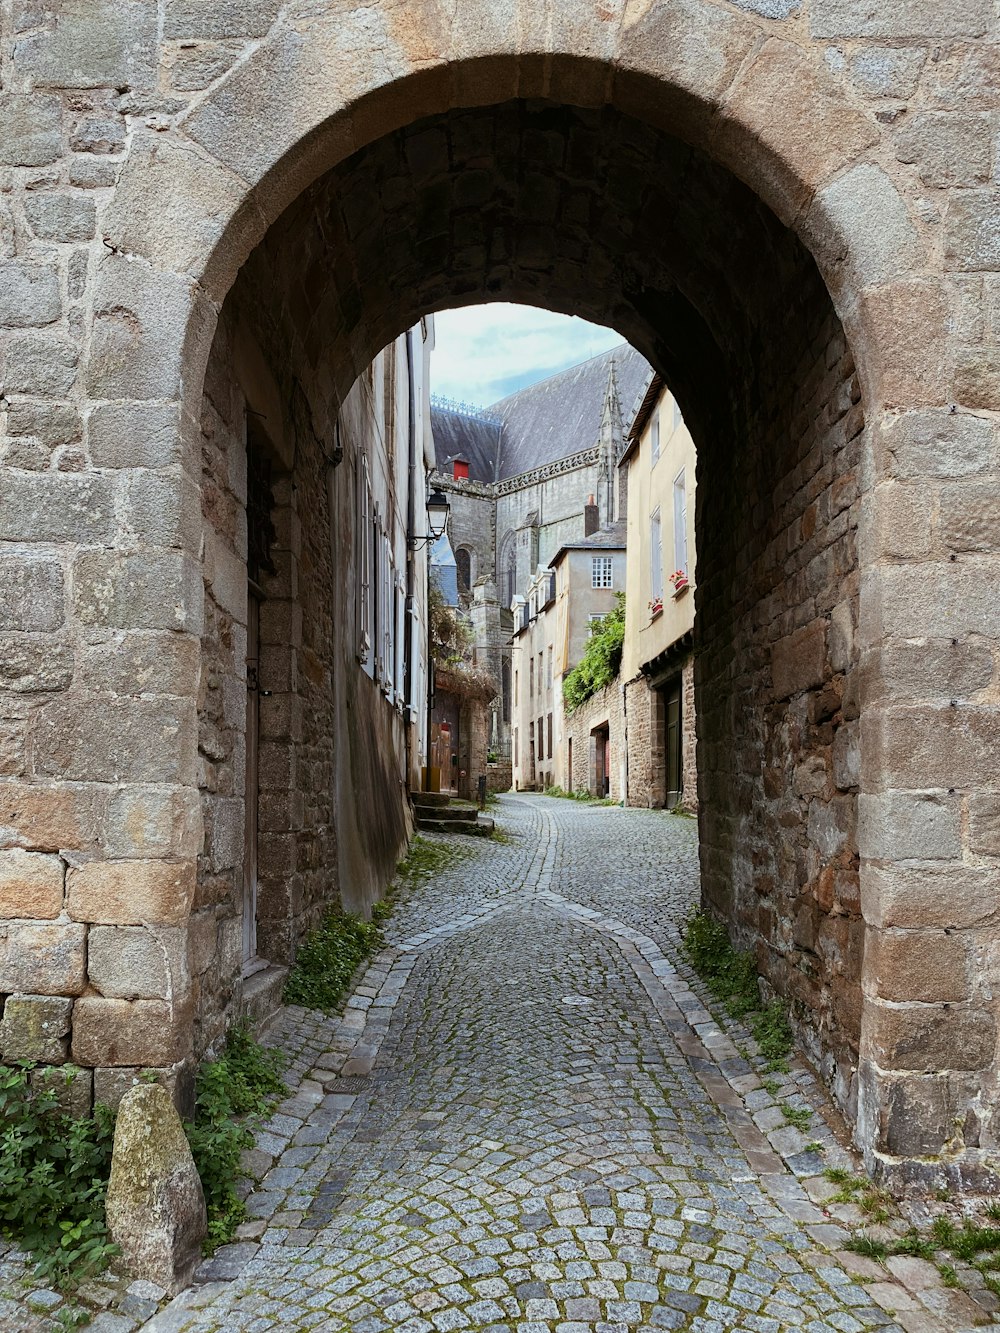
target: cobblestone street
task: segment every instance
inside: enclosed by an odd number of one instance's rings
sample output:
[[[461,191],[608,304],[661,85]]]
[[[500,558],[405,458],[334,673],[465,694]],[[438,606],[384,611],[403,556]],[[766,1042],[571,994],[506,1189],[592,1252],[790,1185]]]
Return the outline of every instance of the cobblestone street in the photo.
[[[241,1239],[203,1266],[200,1283],[145,1325],[150,1333],[299,1329],[418,1333],[465,1329],[551,1333],[617,1333],[632,1329],[755,1330],[937,1329],[962,1325],[960,1308],[930,1311],[881,1269],[882,1307],[861,1284],[867,1261],[852,1256],[852,1273],[832,1255],[846,1238],[802,1188],[828,1162],[846,1160],[825,1126],[811,1136],[826,1143],[824,1155],[766,1107],[770,1100],[750,1066],[705,1011],[677,954],[678,928],[696,900],[696,825],[667,815],[512,795],[497,803],[505,841],[463,844],[461,860],[431,882],[401,895],[381,952],[339,1020],[287,1009],[276,1036],[290,1053],[294,1094],[273,1116],[247,1163],[258,1177]],[[806,1106],[793,1076],[780,1095]],[[113,1333],[119,1315],[98,1318]]]

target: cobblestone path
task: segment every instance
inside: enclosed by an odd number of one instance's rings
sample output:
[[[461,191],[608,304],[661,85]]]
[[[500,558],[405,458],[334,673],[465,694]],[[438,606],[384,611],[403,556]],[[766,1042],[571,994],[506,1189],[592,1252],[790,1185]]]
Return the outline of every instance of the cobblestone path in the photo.
[[[935,1329],[947,1322],[887,1314],[828,1251],[845,1239],[801,1189],[791,1141],[788,1170],[733,1088],[760,1084],[690,991],[676,957],[677,929],[697,897],[695,823],[656,812],[584,807],[539,797],[505,797],[498,807],[507,842],[471,845],[452,869],[403,896],[388,930],[388,947],[374,962],[341,1021],[288,1009],[280,1031],[298,1088],[265,1129],[248,1166],[259,1176],[243,1238],[202,1268],[203,1281],[145,1325],[151,1333],[299,1329],[434,1333],[465,1329],[533,1333],[628,1333],[635,1329],[725,1331]]]

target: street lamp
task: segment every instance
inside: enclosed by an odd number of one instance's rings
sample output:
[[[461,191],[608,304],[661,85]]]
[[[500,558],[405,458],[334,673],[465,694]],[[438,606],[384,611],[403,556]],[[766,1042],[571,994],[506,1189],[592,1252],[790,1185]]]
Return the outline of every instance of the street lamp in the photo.
[[[450,504],[446,494],[439,489],[434,489],[428,498],[426,507],[430,534],[425,540],[436,540],[442,536],[446,530],[450,513]]]

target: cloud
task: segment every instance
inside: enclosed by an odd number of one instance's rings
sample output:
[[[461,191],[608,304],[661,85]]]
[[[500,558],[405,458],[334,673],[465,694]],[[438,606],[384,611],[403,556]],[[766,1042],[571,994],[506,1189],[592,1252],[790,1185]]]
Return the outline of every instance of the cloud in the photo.
[[[440,312],[435,315],[435,348],[431,356],[431,387],[434,394],[486,406],[531,383],[536,382],[620,344],[623,338],[614,331],[585,321],[526,306],[496,303]]]

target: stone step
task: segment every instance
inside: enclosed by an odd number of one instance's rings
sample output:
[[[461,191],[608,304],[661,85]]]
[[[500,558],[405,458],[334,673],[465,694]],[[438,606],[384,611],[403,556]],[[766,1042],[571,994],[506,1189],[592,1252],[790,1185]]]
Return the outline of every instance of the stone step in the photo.
[[[461,833],[471,836],[488,837],[492,834],[494,826],[494,820],[487,816],[480,816],[474,822],[465,820],[458,821],[426,816],[418,816],[417,822],[418,828],[424,831],[443,833]]]
[[[473,806],[425,807],[416,806],[416,810],[418,819],[428,818],[453,823],[475,822],[479,813],[477,808]]]
[[[412,791],[410,793],[411,800],[415,807],[439,808],[446,807],[451,799],[450,793]]]
[[[259,1036],[281,1008],[283,987],[289,969],[275,964],[271,964],[243,979],[239,1013],[240,1017],[247,1021],[252,1031]]]

